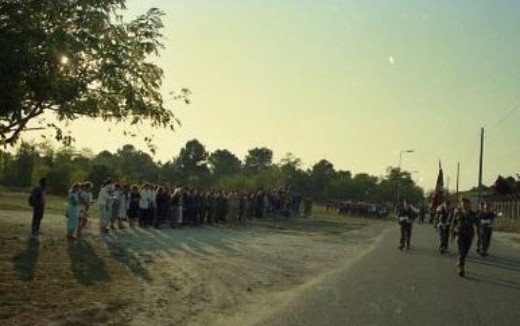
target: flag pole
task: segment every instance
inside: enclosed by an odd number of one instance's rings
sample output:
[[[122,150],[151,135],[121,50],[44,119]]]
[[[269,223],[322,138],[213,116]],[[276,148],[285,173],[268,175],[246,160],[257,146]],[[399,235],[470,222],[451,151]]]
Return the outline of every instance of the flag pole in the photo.
[[[479,167],[478,187],[478,202],[480,202],[482,198],[482,184],[483,166],[483,162],[484,142],[484,128],[481,128],[480,150]]]
[[[457,165],[457,169],[456,186],[456,194],[458,198],[459,192],[459,188],[460,172],[460,162],[458,162]]]

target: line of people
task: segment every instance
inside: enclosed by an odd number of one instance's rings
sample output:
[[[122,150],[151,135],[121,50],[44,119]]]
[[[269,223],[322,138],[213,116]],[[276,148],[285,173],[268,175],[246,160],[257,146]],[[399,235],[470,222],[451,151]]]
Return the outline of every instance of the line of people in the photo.
[[[165,223],[172,227],[233,222],[242,222],[249,218],[260,218],[270,215],[299,215],[302,198],[285,188],[275,189],[266,192],[261,188],[254,192],[238,191],[202,191],[185,187],[178,187],[158,186],[146,183],[141,186],[124,184],[107,180],[101,187],[97,198],[100,214],[100,229],[101,233],[108,233],[115,228],[123,229],[127,227],[126,221],[132,227],[136,225],[143,227],[158,227]],[[71,239],[79,238],[88,220],[91,205],[93,204],[92,183],[74,184],[68,196],[67,222],[68,236]]]
[[[453,205],[447,200],[433,210],[432,215],[433,224],[438,234],[438,249],[441,254],[448,252],[449,240],[457,241],[458,253],[458,258],[457,267],[458,273],[461,277],[465,277],[465,266],[466,258],[472,246],[473,239],[477,236],[476,252],[483,257],[489,256],[488,255],[492,235],[493,223],[496,216],[488,202],[479,202],[476,213],[471,207],[471,202],[468,198],[462,197],[457,205]],[[418,214],[419,210],[408,204],[405,199],[398,209],[396,214],[398,219],[401,231],[399,249],[410,248],[413,223]]]

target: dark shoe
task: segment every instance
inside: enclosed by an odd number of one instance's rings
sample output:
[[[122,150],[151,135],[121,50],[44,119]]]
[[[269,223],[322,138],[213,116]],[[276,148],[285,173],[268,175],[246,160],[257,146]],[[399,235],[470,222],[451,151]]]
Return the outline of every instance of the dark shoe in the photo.
[[[399,246],[399,250],[401,250],[402,251],[404,247],[401,245]]]
[[[465,272],[464,267],[460,266],[458,266],[458,274],[460,277],[464,277],[465,276]]]

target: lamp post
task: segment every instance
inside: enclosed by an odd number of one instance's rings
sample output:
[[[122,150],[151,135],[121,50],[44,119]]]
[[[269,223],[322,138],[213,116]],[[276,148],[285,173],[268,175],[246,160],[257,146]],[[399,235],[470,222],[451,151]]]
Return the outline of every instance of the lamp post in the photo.
[[[397,183],[396,200],[396,210],[398,206],[400,201],[400,175],[401,171],[402,157],[403,153],[414,153],[414,150],[412,149],[408,149],[410,150],[401,150],[399,153],[399,163],[398,167],[399,171]]]
[[[401,169],[402,159],[402,154],[405,153],[414,153],[414,150],[403,150],[399,152],[399,166],[398,164],[399,169]]]

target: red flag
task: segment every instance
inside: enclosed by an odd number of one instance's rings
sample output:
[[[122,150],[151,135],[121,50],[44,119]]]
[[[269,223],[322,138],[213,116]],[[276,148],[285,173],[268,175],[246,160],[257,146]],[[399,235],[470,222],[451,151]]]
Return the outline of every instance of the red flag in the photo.
[[[436,184],[434,193],[432,197],[431,206],[432,209],[436,209],[444,200],[444,187],[443,176],[443,172],[441,164],[441,162],[439,159],[439,171]]]

